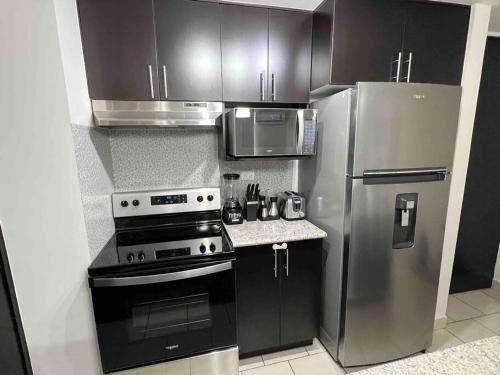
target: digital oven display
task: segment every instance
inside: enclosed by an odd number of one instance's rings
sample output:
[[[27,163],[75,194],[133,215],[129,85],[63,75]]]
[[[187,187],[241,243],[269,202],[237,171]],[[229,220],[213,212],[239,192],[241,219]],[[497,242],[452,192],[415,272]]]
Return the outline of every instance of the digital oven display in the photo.
[[[155,252],[156,258],[157,259],[162,259],[174,257],[190,255],[190,249],[191,248],[187,247],[186,248],[182,248],[163,250],[159,250]]]
[[[151,199],[151,205],[153,206],[157,205],[161,205],[178,204],[187,203],[187,195],[185,194],[181,194],[179,195],[172,195],[156,196],[152,196]]]

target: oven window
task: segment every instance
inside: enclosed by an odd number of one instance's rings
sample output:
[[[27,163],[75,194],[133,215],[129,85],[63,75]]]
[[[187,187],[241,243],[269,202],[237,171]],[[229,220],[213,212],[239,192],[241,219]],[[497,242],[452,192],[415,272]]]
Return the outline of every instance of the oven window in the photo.
[[[210,328],[212,324],[209,295],[205,293],[203,294],[193,295],[180,298],[167,299],[158,301],[142,302],[132,307],[132,316],[131,325],[129,328],[129,336],[130,340],[140,340],[186,332]]]

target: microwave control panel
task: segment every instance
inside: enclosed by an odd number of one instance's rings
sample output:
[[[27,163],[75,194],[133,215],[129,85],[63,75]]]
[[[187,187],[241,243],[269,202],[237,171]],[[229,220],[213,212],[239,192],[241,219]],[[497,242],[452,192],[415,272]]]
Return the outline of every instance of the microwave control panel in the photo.
[[[316,119],[304,119],[304,131],[303,150],[303,154],[310,155],[315,155],[316,135]]]

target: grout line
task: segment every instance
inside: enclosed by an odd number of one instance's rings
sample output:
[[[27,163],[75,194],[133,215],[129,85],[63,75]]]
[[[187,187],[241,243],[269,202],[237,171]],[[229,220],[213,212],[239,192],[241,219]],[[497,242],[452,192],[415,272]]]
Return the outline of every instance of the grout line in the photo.
[[[446,331],[454,337],[460,341],[460,342],[465,344],[466,343],[452,332],[450,331],[446,328],[445,329]]]
[[[485,313],[477,308],[473,306],[465,301],[464,301],[457,297],[453,297],[455,298],[461,302],[465,304],[475,310],[484,315],[485,315]],[[455,295],[451,295],[449,296],[453,296]],[[469,318],[467,319],[471,319],[473,318]]]
[[[292,366],[290,362],[291,361],[287,361],[290,368],[293,374],[295,375],[295,371],[294,371]]]
[[[469,303],[468,303],[457,297],[455,297],[456,299],[470,307],[479,312],[483,314],[485,314],[482,311],[473,306]]]
[[[490,295],[485,292],[484,293],[484,289],[479,290],[485,295],[490,298],[491,298],[496,301],[500,303],[500,300]],[[494,288],[490,288],[488,289],[492,289]]]
[[[474,321],[484,328],[491,332],[495,335],[498,335],[497,332],[496,332],[492,330],[488,327],[483,324],[479,321],[474,318],[473,319]]]

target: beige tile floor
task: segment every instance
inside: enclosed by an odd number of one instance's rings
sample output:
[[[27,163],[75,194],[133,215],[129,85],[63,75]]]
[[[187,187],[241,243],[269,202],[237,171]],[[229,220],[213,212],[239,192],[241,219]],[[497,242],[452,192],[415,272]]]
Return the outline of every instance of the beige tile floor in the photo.
[[[497,284],[494,288],[456,294],[449,297],[447,310],[448,322],[447,326],[434,332],[433,345],[427,350],[431,352],[441,350],[465,343],[500,334],[500,285]],[[368,367],[350,368],[345,370],[328,355],[319,341],[315,339],[313,345],[246,359],[240,361],[240,375],[336,375],[356,372]]]
[[[436,330],[434,334],[433,343],[429,351],[437,351],[472,341],[500,334],[500,285],[496,285],[495,288],[456,294],[449,297],[447,312],[449,323],[444,329]],[[312,345],[240,360],[240,375],[337,375],[356,372],[367,368],[366,366],[354,368],[344,369],[331,358],[316,338]],[[188,375],[191,371],[186,361],[176,361],[117,373],[113,375]]]

